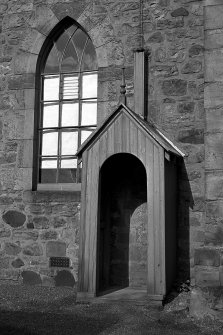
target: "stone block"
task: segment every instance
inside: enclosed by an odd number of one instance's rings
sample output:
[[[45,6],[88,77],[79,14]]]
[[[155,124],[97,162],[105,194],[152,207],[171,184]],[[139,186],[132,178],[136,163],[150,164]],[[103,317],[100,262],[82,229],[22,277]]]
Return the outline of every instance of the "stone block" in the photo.
[[[24,262],[19,258],[16,259],[11,262],[13,263],[11,263],[14,268],[22,268],[20,267],[24,266]]]
[[[178,108],[178,113],[182,114],[193,113],[194,113],[194,111],[195,103],[192,101],[188,102],[185,102],[179,103]]]
[[[7,229],[1,229],[0,232],[0,238],[5,238],[3,239],[10,237],[11,233],[11,231]]]
[[[160,43],[164,41],[164,38],[161,32],[160,31],[156,31],[158,32],[152,33],[152,35],[148,38],[146,43]]]
[[[31,53],[20,51],[19,52],[18,51],[14,60],[14,74],[21,74],[28,73],[26,74],[34,73],[35,75],[38,55],[33,54]]]
[[[0,258],[0,269],[5,269],[9,268],[9,258],[3,257],[5,258]],[[0,272],[1,274],[1,270]]]
[[[205,245],[218,246],[222,246],[223,244],[223,229],[221,227],[217,226],[213,226],[212,231],[206,231],[205,234]]]
[[[62,287],[66,286],[70,287],[74,287],[75,283],[74,277],[73,276],[70,271],[65,270],[63,270],[58,272],[54,279],[55,281],[55,286],[62,286]]]
[[[56,217],[52,218],[52,225],[54,228],[58,228],[65,227],[67,224],[67,220],[65,218],[61,217]]]
[[[204,104],[205,108],[214,108],[223,105],[223,83],[219,82],[214,82],[216,83],[211,83],[206,85],[204,91]]]
[[[195,249],[194,258],[194,263],[195,265],[208,266],[219,267],[220,263],[220,255],[219,250],[203,248],[201,249]]]
[[[32,15],[29,19],[29,25],[33,28],[40,32],[42,34],[46,36],[50,33],[50,32],[56,25],[59,21],[51,9],[44,5],[38,5]]]
[[[210,287],[218,286],[220,285],[220,281],[219,270],[215,269],[202,270],[200,269],[196,271],[195,272],[195,282],[197,286],[203,287],[212,286]]]
[[[171,12],[171,16],[173,17],[184,16],[188,16],[189,14],[189,12],[183,7],[179,7],[181,8],[178,8]]]
[[[37,243],[33,243],[29,245],[28,245],[23,248],[23,254],[29,256],[41,256],[43,254],[42,247]]]
[[[214,29],[223,28],[223,8],[222,3],[221,5],[209,6],[208,5],[205,9],[205,28],[206,30],[210,29]]]
[[[49,227],[49,219],[47,217],[43,216],[37,216],[39,217],[34,217],[33,220],[34,227],[37,229],[48,229]]]
[[[21,274],[21,275],[23,279],[23,284],[28,285],[41,285],[42,283],[40,275],[33,271],[23,271]]]
[[[217,29],[215,30],[207,30],[205,33],[205,48],[206,50],[215,49],[219,49],[223,47],[223,29]]]
[[[161,88],[164,95],[171,96],[181,96],[186,95],[187,91],[187,81],[180,79],[172,79],[170,80],[163,80],[161,84]]]
[[[11,75],[8,80],[8,89],[11,90],[31,89],[34,89],[35,85],[35,74],[31,74],[25,73],[27,74],[23,74]]]
[[[106,48],[108,47],[105,45],[112,41],[115,41],[114,35],[114,31],[109,18],[106,18],[102,23],[96,26],[92,29],[90,33],[91,37],[93,43],[96,48],[102,46],[102,45]]]
[[[62,257],[66,256],[66,243],[58,241],[49,241],[46,246],[46,256],[49,257]]]
[[[207,173],[206,176],[206,196],[207,200],[218,200],[223,198],[223,172],[219,171],[218,173],[216,172],[215,174]]]
[[[210,133],[222,132],[223,126],[223,107],[218,107],[220,108],[212,109],[206,109],[206,123],[207,131]],[[209,135],[210,134],[206,135],[209,136]],[[214,137],[216,136],[214,135],[213,135]],[[210,139],[212,138],[211,136]]]
[[[6,253],[6,254],[11,255],[16,255],[20,253],[22,249],[21,249],[20,245],[16,244],[12,242],[6,242],[5,245],[5,249],[4,249]]]
[[[33,109],[29,109],[24,111],[25,116],[24,127],[23,135],[23,139],[31,140],[33,139],[34,127],[34,111]]]
[[[217,201],[207,201],[206,204],[206,215],[208,218],[217,219],[217,218],[222,220],[223,222],[223,201],[219,200]]]
[[[202,225],[204,221],[204,214],[201,212],[191,212],[190,215],[190,226],[197,227]]]
[[[203,54],[204,50],[204,46],[202,45],[197,44],[193,44],[189,49],[188,54],[189,52],[189,57],[196,57]]]
[[[160,77],[168,77],[175,76],[179,74],[178,67],[175,65],[166,65],[160,64],[162,65],[157,65],[153,67],[150,68],[150,70],[151,76]]]
[[[222,82],[223,80],[223,49],[219,49],[221,50],[214,50],[205,52],[205,63],[206,67],[205,74],[205,81],[210,82],[214,82],[218,81]]]
[[[204,130],[200,128],[194,128],[190,129],[184,129],[179,131],[178,134],[177,138],[179,142],[184,143],[199,144],[203,144],[204,142]]]
[[[206,168],[215,170],[216,169],[222,169],[223,163],[223,148],[222,144],[223,138],[223,133],[210,133],[206,135]]]
[[[28,115],[28,113],[30,113],[32,111],[34,115],[34,111],[35,93],[35,89],[33,88],[27,88],[23,90],[24,98],[24,103],[25,115],[25,119],[27,116],[27,123],[30,118]],[[31,128],[33,128],[32,125]]]
[[[5,223],[6,223],[12,227],[13,228],[17,228],[23,226],[26,220],[26,216],[24,214],[17,210],[10,210],[6,212],[5,212],[2,217]]]
[[[203,5],[206,6],[211,6],[222,5],[222,0],[204,0],[204,1]]]
[[[38,232],[34,231],[25,231],[27,230],[23,231],[18,230],[13,232],[13,239],[16,240],[21,240],[19,241],[26,240],[31,240],[36,241],[38,238]]]
[[[32,140],[24,139],[26,140],[22,140],[19,142],[18,161],[18,167],[23,168],[32,168],[33,163],[32,158],[33,160],[33,140]]]
[[[78,17],[79,19],[79,15],[83,12],[85,5],[86,7],[85,1],[81,1],[77,0],[75,2],[57,3],[52,6],[53,13],[55,14],[57,18],[62,19],[67,16],[67,13],[69,13],[69,16],[77,20]],[[97,7],[99,7],[98,5]]]
[[[23,201],[27,203],[47,203],[54,202],[58,204],[61,203],[61,204],[66,203],[76,203],[80,202],[80,200],[81,192],[73,192],[68,191],[64,192],[64,191],[59,192],[51,191],[46,192],[42,191],[34,192],[30,190],[28,192],[28,190],[23,192]]]
[[[46,37],[42,34],[36,30],[34,29],[30,30],[30,28],[25,35],[20,45],[20,50],[22,50],[28,52],[29,52],[35,55],[39,55],[39,53],[44,42]]]
[[[202,69],[202,62],[198,60],[193,59],[191,60],[184,65],[181,70],[181,73],[186,74],[191,74],[200,72]]]
[[[42,282],[42,286],[51,287],[55,287],[55,282],[54,278],[53,278],[49,276],[43,275],[41,276]]]
[[[55,231],[46,231],[40,234],[41,241],[42,240],[53,240],[57,239],[57,232]]]

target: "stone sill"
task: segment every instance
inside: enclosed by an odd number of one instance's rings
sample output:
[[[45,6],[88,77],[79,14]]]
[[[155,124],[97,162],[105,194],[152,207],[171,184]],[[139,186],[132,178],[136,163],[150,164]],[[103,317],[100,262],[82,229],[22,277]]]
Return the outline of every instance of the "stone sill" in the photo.
[[[81,183],[68,183],[52,184],[48,183],[50,184],[38,184],[37,187],[37,191],[66,191],[73,192],[71,191],[78,192],[76,191],[80,192],[81,190]]]

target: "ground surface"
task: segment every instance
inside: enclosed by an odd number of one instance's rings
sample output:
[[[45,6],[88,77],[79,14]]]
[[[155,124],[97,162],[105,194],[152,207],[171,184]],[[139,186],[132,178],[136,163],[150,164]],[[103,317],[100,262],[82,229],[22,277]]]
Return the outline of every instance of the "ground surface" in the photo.
[[[35,335],[39,334],[60,335],[92,335],[124,334],[145,335],[188,335],[192,334],[213,335],[223,334],[223,324],[214,322],[210,320],[199,322],[190,318],[185,311],[171,312],[166,312],[161,309],[149,307],[147,304],[142,305],[130,303],[75,303],[75,294],[73,290],[66,288],[52,288],[28,286],[8,285],[0,285],[0,334],[3,335]]]

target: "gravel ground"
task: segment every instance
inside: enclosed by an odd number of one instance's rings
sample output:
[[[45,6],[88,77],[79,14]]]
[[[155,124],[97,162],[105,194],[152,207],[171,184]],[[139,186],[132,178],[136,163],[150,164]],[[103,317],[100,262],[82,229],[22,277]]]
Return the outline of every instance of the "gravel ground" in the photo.
[[[75,303],[75,293],[72,289],[66,288],[52,288],[28,286],[8,285],[0,285],[0,335],[35,335],[39,334],[60,335],[66,334],[81,335],[101,334],[102,335],[119,334],[123,335],[127,334],[142,335],[194,335],[198,334],[207,335],[223,335],[223,324],[207,320],[200,322],[191,319],[185,311],[177,312],[166,312],[161,309],[155,308],[147,305],[127,303]]]

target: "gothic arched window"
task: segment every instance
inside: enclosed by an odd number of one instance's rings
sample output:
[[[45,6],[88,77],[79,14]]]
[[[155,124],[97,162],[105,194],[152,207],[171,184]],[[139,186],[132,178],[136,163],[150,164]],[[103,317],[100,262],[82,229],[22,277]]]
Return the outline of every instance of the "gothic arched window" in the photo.
[[[95,49],[88,35],[76,24],[74,23],[53,36],[50,41],[50,45],[45,53],[44,60],[40,68],[40,91],[39,96],[40,100],[37,130],[38,148],[38,178],[37,183],[76,183],[80,182],[80,177],[81,169],[78,163],[76,155],[77,150],[96,127],[97,119],[97,63]]]

